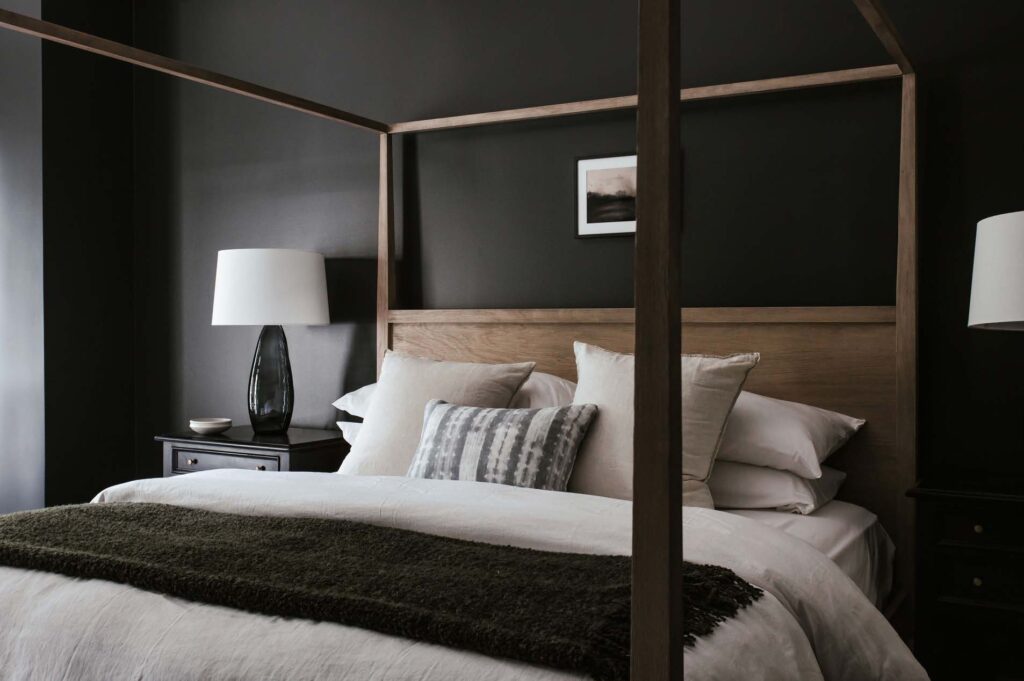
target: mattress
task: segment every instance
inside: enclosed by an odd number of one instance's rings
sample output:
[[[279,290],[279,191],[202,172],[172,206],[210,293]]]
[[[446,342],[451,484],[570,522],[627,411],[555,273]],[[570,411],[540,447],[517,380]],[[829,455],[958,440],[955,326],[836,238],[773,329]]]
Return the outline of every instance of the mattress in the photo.
[[[809,544],[830,558],[860,589],[878,608],[882,606],[892,587],[895,546],[875,514],[860,506],[834,499],[810,515],[804,515],[768,510],[731,510],[727,512],[744,516],[783,531]]]

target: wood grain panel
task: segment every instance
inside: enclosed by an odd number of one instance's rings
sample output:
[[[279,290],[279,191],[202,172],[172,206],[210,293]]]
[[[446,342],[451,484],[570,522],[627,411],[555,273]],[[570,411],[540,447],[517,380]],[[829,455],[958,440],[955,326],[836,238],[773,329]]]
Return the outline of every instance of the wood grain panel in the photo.
[[[777,92],[878,80],[898,77],[903,73],[897,64],[884,65],[739,82],[680,89],[680,101],[693,101]],[[622,96],[538,106],[396,123],[389,126],[390,133],[410,133],[575,115],[605,111],[629,109],[637,107],[637,95]]]
[[[587,308],[553,309],[539,308],[535,309],[461,309],[389,310],[388,320],[394,323],[417,323],[421,324],[458,323],[572,323],[595,324],[633,324],[635,316],[635,308]],[[896,321],[896,308],[892,306],[845,306],[841,307],[751,307],[683,308],[680,316],[684,323],[738,323],[747,324],[770,323],[891,323]]]
[[[721,354],[756,351],[762,353],[761,365],[751,374],[749,387],[772,396],[808,402],[825,407],[839,405],[868,408],[884,397],[882,408],[895,408],[896,325],[892,324],[684,324],[683,352]],[[457,361],[498,362],[536,361],[538,370],[576,381],[576,369],[571,342],[577,340],[620,352],[634,351],[633,324],[535,323],[407,324],[392,324],[393,349],[410,354]],[[894,444],[897,438],[893,432],[888,440]]]

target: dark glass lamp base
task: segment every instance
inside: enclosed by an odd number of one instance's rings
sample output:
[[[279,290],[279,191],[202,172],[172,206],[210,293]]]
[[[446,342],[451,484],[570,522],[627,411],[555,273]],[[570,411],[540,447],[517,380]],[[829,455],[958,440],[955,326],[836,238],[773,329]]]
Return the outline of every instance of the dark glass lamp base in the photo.
[[[249,416],[253,430],[257,433],[281,433],[288,430],[293,413],[294,391],[286,338],[282,326],[263,326],[255,351],[249,380],[248,401]]]

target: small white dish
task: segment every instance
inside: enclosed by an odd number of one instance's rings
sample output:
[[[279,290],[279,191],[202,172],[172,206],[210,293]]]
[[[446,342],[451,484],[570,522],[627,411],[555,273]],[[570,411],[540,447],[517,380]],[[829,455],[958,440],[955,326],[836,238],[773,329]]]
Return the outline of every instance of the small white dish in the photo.
[[[199,434],[204,435],[212,435],[224,432],[232,427],[232,420],[229,418],[196,418],[190,420],[190,429]]]

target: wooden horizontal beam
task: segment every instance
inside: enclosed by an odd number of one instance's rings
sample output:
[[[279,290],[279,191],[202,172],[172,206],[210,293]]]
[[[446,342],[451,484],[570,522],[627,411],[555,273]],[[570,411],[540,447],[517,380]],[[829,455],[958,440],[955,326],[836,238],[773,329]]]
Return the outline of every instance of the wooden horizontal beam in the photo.
[[[389,130],[392,134],[429,131],[494,124],[498,123],[549,118],[596,112],[635,108],[637,103],[636,95],[624,96],[506,110],[501,111],[462,115],[397,123],[390,125]]]
[[[765,79],[682,89],[681,94],[681,101],[691,101],[724,98],[774,92],[779,92],[897,78],[902,74],[899,67],[893,63],[884,65]]]
[[[852,0],[893,60],[899,67],[904,74],[914,73],[914,69],[906,53],[894,24],[882,5],[880,0]]]
[[[786,91],[894,78],[903,73],[897,64],[884,65],[724,84],[682,89],[680,93],[680,101],[693,101]],[[637,107],[637,95],[624,96],[507,110],[405,122],[392,124],[389,128],[390,133],[404,133],[419,132],[566,116],[605,111],[629,109]]]
[[[634,308],[570,308],[566,309],[442,309],[420,310],[389,310],[388,322],[392,324],[581,324],[634,324]],[[895,306],[836,306],[832,307],[744,307],[682,308],[681,313],[682,322],[689,324],[859,324],[894,324],[896,320]]]
[[[78,49],[93,53],[272,104],[351,126],[381,133],[387,131],[387,125],[376,121],[302,98],[251,83],[90,34],[31,17],[6,10],[0,9],[0,27]]]

